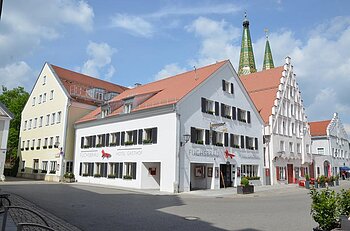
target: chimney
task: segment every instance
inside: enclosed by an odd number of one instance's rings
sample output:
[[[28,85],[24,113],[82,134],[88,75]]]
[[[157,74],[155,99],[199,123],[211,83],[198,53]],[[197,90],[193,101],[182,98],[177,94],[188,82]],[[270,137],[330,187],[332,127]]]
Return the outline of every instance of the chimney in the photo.
[[[142,85],[141,83],[135,83],[134,86],[136,88]]]

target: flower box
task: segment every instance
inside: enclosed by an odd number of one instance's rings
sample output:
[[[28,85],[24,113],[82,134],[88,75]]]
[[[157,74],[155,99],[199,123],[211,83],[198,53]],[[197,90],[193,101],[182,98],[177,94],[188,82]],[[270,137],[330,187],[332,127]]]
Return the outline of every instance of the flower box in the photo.
[[[46,175],[47,171],[48,170],[42,170],[41,173],[45,173]]]
[[[114,142],[110,143],[110,145],[111,147],[116,146],[118,145]]]
[[[152,142],[152,140],[143,140],[143,144],[151,144]]]
[[[83,173],[82,176],[84,177],[88,177],[90,175],[87,173]]]
[[[100,144],[96,144],[96,147],[102,147],[104,145]]]
[[[223,147],[223,143],[218,143],[220,142],[216,143],[216,146],[220,146]]]
[[[131,177],[133,176],[128,175],[124,175],[123,178],[123,179],[128,180],[134,179]]]
[[[94,175],[95,178],[100,178],[101,176],[102,175],[97,173],[95,174]]]
[[[204,144],[203,140],[198,140],[194,143],[203,145]]]
[[[84,145],[83,148],[86,149],[90,147],[89,145]]]
[[[242,185],[238,186],[237,187],[237,194],[249,194],[254,193],[254,185],[249,185],[245,186]]]
[[[33,173],[38,173],[38,169],[33,169]]]
[[[110,179],[115,179],[116,177],[116,175],[112,174],[110,174],[106,177]]]
[[[127,141],[123,144],[128,145],[133,145],[133,141]]]
[[[52,170],[48,173],[52,174],[56,174],[56,171]]]

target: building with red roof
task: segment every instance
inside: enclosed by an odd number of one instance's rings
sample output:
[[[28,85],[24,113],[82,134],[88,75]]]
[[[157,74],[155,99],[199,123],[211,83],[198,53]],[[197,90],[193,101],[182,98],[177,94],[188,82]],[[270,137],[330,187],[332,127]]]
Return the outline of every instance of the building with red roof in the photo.
[[[19,176],[38,179],[45,179],[51,181],[61,181],[65,172],[72,172],[73,170],[74,123],[79,119],[94,110],[102,104],[126,90],[127,88],[53,65],[45,63],[32,89],[29,99],[22,112],[22,117],[20,135],[20,148],[19,153],[20,161]]]
[[[262,177],[262,135],[263,121],[236,73],[230,61],[226,60],[157,81],[142,85],[126,90],[80,119],[76,123],[75,167],[74,172],[76,179],[80,182],[104,184],[143,189],[151,188],[171,192],[188,191],[196,189],[214,189],[239,185],[242,176],[253,177]],[[262,179],[255,182],[262,184]]]

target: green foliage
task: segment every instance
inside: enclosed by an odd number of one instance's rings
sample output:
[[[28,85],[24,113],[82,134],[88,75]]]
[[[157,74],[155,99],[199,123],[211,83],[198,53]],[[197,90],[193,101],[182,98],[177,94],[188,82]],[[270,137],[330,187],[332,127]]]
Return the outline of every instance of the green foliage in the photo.
[[[305,174],[305,179],[306,181],[310,181],[310,176],[307,174]]]
[[[24,107],[29,97],[29,93],[25,91],[23,87],[19,87],[9,90],[4,86],[2,86],[2,92],[0,95],[0,100],[9,110],[14,116],[10,123],[8,142],[7,146],[8,150],[7,155],[11,157],[17,157],[17,151],[19,139],[19,135],[21,123],[21,114]]]
[[[342,189],[340,193],[339,194],[339,203],[341,211],[341,214],[345,215],[349,217],[350,215],[350,189],[344,190],[346,189]]]
[[[310,193],[312,201],[311,210],[311,214],[313,218],[319,225],[322,230],[330,230],[337,227],[340,214],[340,208],[338,199],[338,195],[334,191],[327,188],[328,189],[318,191],[315,189],[310,189]]]
[[[132,176],[128,175],[124,175],[123,178],[124,179],[132,179]]]
[[[249,184],[249,180],[245,177],[242,177],[241,181],[241,185],[246,186],[250,185]]]
[[[67,172],[64,174],[64,178],[72,179],[76,177],[75,176],[72,172]]]
[[[319,183],[321,183],[321,184],[326,182],[326,177],[323,175],[322,174],[319,178]]]

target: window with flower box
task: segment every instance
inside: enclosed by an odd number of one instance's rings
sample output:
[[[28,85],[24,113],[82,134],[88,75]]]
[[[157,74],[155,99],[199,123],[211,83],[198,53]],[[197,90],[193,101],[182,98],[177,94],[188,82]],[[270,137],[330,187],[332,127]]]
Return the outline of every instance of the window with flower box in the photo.
[[[240,137],[239,135],[231,134],[230,135],[230,147],[235,148],[240,148]]]
[[[231,107],[222,103],[221,104],[221,116],[228,119],[232,119],[232,111]]]
[[[50,161],[50,172],[48,173],[52,174],[55,174],[56,173],[57,161]]]
[[[41,173],[47,173],[48,161],[42,161],[42,168]]]
[[[123,176],[123,163],[121,162],[118,162],[114,163],[110,163],[110,172],[108,176],[108,178],[117,178],[121,179]]]
[[[126,162],[125,164],[124,162],[125,168],[125,172],[123,176],[123,179],[136,179],[136,168],[137,166],[135,162]]]
[[[107,177],[107,163],[96,163],[96,171],[94,175],[94,177]]]

